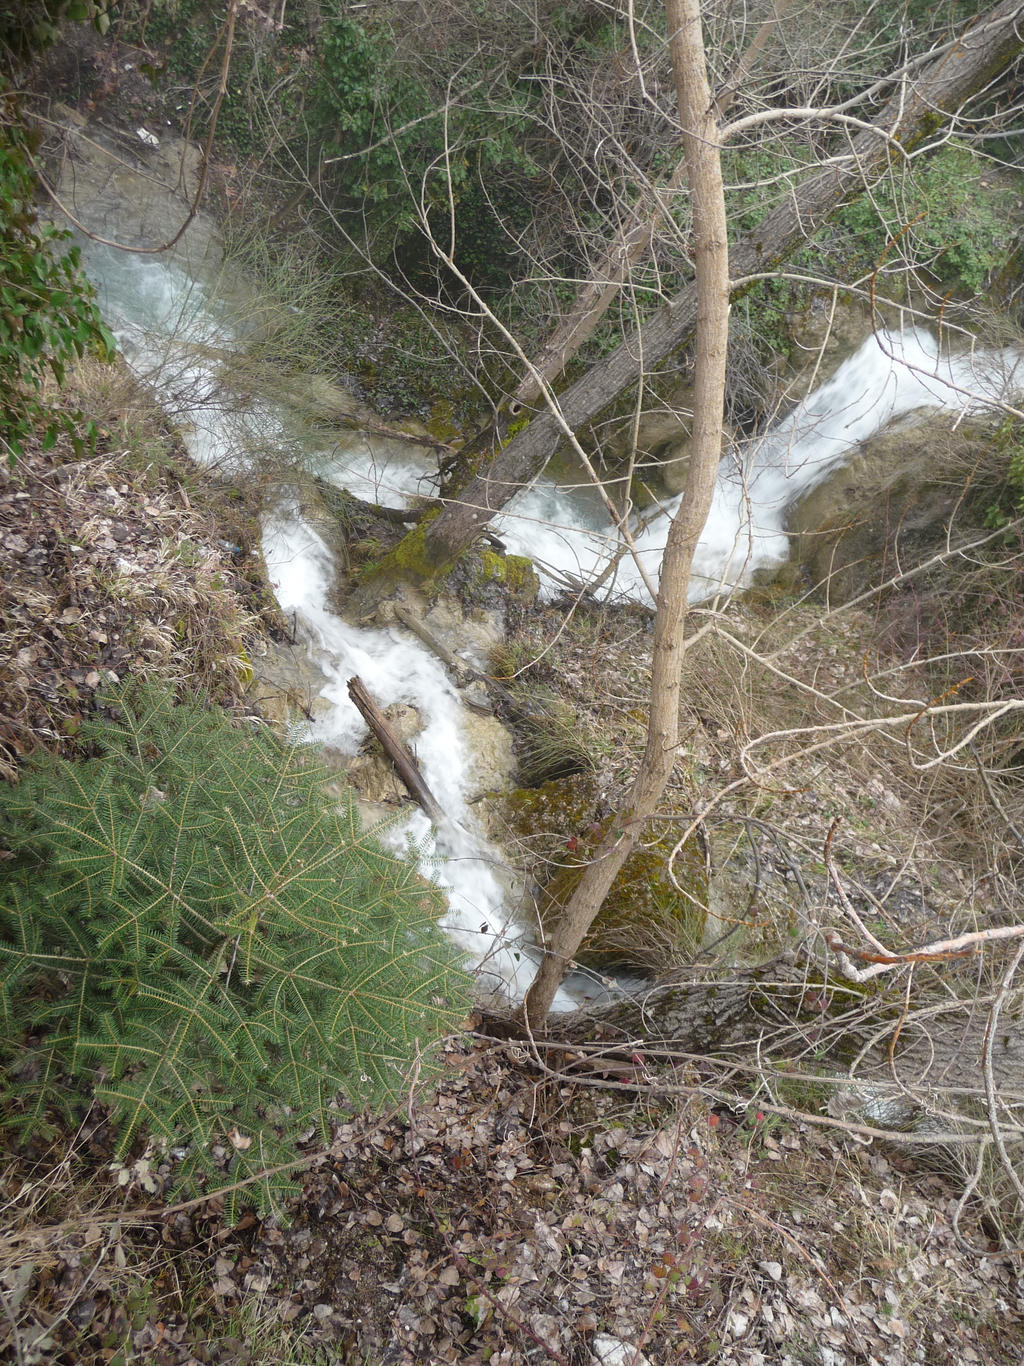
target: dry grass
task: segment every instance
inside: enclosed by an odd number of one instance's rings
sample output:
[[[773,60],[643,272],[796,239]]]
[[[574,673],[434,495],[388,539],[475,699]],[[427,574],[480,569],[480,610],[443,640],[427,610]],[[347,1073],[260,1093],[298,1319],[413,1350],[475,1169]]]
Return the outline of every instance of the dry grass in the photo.
[[[103,684],[152,676],[178,687],[205,691],[222,702],[239,702],[251,673],[249,661],[264,632],[278,624],[259,553],[258,502],[230,485],[198,477],[172,432],[123,368],[85,365],[78,371],[71,400],[98,424],[100,434],[94,454],[79,459],[67,438],[48,451],[30,442],[18,464],[0,471],[0,625],[6,646],[0,665],[0,774],[12,778],[22,758],[40,746],[55,750],[70,745]]]

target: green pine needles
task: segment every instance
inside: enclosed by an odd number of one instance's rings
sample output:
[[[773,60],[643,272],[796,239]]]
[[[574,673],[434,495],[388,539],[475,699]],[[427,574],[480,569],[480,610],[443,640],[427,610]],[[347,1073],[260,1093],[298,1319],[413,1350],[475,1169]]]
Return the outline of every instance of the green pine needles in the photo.
[[[330,775],[307,748],[285,749],[264,729],[239,729],[218,709],[147,688],[106,699],[112,718],[82,728],[92,757],[75,763],[46,756],[0,796],[0,864],[6,875],[0,898],[0,1030],[6,1122],[32,1134],[82,1106],[68,1079],[87,1085],[119,1123],[118,1157],[126,1156],[141,1129],[184,1155],[176,1167],[176,1189],[211,1190],[296,1158],[294,1142],[314,1129],[329,1139],[332,1102],[340,1090],[355,1104],[378,1106],[401,1096],[414,1060],[428,1071],[430,1043],[465,1017],[471,987],[455,949],[436,925],[442,898],[415,870],[362,835],[351,803],[330,791]],[[256,1183],[243,1194],[264,1205],[288,1186]]]

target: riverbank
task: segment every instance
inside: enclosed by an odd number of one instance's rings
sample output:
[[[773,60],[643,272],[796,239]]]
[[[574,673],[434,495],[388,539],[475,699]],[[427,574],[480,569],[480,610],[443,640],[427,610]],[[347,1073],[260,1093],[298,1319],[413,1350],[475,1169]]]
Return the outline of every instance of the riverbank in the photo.
[[[83,1093],[76,1123],[5,1154],[1,1335],[16,1360],[99,1363],[464,1363],[515,1366],[544,1359],[581,1366],[678,1360],[783,1364],[1019,1362],[1024,1344],[1014,1199],[996,1162],[975,1185],[970,1174],[991,1129],[976,1085],[962,1140],[940,1155],[866,1131],[858,1097],[821,1072],[828,1033],[861,1019],[852,986],[809,982],[781,1049],[766,1011],[754,1017],[748,1052],[685,1058],[652,1020],[643,1037],[585,1058],[556,1031],[538,1050],[483,1034],[479,1018],[442,1045],[443,1080],[428,1088],[411,1067],[396,1115],[337,1115],[328,1142],[307,1136],[295,1152],[303,1183],[287,1219],[226,1218],[220,1196],[179,1207],[166,1192],[178,1158],[142,1135],[121,1160],[108,1113]],[[971,924],[1005,924],[1018,914],[1017,780],[1003,768],[1018,741],[1011,720],[969,735],[955,704],[992,716],[1018,694],[1019,535],[979,527],[971,514],[922,531],[914,549],[933,571],[903,565],[902,510],[883,543],[900,584],[851,608],[815,595],[799,571],[734,603],[701,610],[684,677],[684,743],[664,816],[670,845],[692,819],[700,819],[713,933],[677,948],[671,967],[698,980],[729,982],[740,965],[854,930],[825,864],[834,854],[851,904],[878,944],[909,949]],[[293,630],[271,603],[261,553],[259,479],[235,484],[196,469],[148,397],[119,370],[84,373],[76,402],[102,429],[95,457],[35,444],[2,484],[5,614],[17,632],[8,699],[12,767],[40,743],[74,749],[75,727],[105,681],[143,674],[183,689],[198,684],[247,721],[263,710],[247,687],[266,643]],[[534,879],[575,861],[627,787],[643,734],[649,614],[569,595],[552,604],[516,603],[504,637],[480,663],[518,697],[519,766],[553,782],[558,765],[584,773],[596,807],[515,835]],[[924,1038],[935,1011],[959,999],[985,1015],[1002,962],[943,958],[906,969],[878,1017],[903,1040]],[[897,1082],[945,1120],[960,1101],[902,1065]],[[366,527],[333,529],[354,576],[374,558]],[[295,700],[312,704],[328,676],[295,681]]]
[[[328,1145],[297,1156],[306,1173],[286,1226],[248,1214],[230,1227],[215,1201],[164,1209],[160,1201],[173,1164],[144,1139],[119,1163],[106,1114],[84,1098],[80,1126],[6,1155],[0,1271],[9,1313],[3,1331],[24,1360],[151,1361],[167,1366],[288,1360],[298,1366],[355,1362],[462,1363],[719,1361],[733,1363],[1015,1363],[1020,1359],[1024,1302],[1015,1260],[998,1249],[1008,1231],[988,1198],[965,1198],[964,1172],[951,1154],[936,1168],[904,1148],[859,1140],[842,1117],[813,1122],[806,1083],[729,1082],[706,1060],[592,1059],[584,1072],[564,1048],[530,1059],[519,1046],[468,1033],[445,1043],[440,1085],[410,1088],[404,1115],[341,1121]],[[196,470],[145,395],[117,370],[88,373],[77,398],[102,423],[101,447],[84,466],[65,448],[31,452],[7,477],[4,505],[20,517],[3,539],[23,535],[25,504],[33,510],[31,541],[5,567],[9,614],[32,609],[42,700],[62,673],[87,700],[97,672],[147,666],[155,676],[186,683],[206,660],[222,699],[246,714],[246,663],[282,625],[269,605],[255,544],[257,504],[239,490]],[[501,654],[506,672],[550,692],[573,716],[610,797],[628,770],[644,673],[645,613],[590,605],[570,615],[551,607],[522,609]],[[819,781],[722,807],[714,839],[720,881],[730,866],[738,888],[759,864],[758,926],[738,926],[745,954],[763,954],[794,906],[793,862],[813,884],[812,860],[835,767]],[[741,737],[799,719],[765,679],[758,687],[710,640],[688,665],[688,774],[698,791],[730,782]],[[820,693],[852,688],[872,619],[855,611],[830,622],[784,601],[750,599],[731,620],[738,637],[770,654],[773,640],[810,632],[785,667]],[[856,867],[878,869],[874,891],[910,930],[924,883],[936,890],[935,845],[895,884],[888,875],[911,817],[847,755],[849,789],[867,795],[845,809]],[[144,654],[159,622],[191,621],[207,607],[210,615],[155,658]],[[70,692],[45,725],[71,733],[84,701]],[[112,573],[120,586],[113,605],[88,595]],[[754,822],[759,842],[744,853],[735,836]]]
[[[105,687],[131,681],[201,692],[242,715],[252,708],[247,694],[256,659],[287,630],[266,578],[260,549],[259,493],[201,475],[154,401],[122,362],[81,364],[63,395],[69,407],[96,424],[98,435],[93,452],[80,459],[66,432],[46,451],[39,433],[14,465],[0,468],[0,613],[5,633],[5,662],[0,678],[3,777],[13,781],[19,765],[38,748],[74,753],[76,732]]]

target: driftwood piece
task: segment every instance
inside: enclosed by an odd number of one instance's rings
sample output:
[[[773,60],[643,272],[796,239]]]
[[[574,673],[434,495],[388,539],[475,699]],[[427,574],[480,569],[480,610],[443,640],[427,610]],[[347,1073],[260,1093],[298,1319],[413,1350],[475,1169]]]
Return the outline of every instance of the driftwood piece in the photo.
[[[407,789],[435,825],[448,825],[447,817],[424,780],[414,758],[403,742],[396,736],[360,678],[350,678],[347,685],[349,696],[380,743]]]
[[[377,438],[392,440],[410,445],[432,449],[447,454],[455,454],[458,448],[444,441],[426,434],[414,434],[367,418],[363,415],[350,414],[339,408],[328,420],[335,425]]]

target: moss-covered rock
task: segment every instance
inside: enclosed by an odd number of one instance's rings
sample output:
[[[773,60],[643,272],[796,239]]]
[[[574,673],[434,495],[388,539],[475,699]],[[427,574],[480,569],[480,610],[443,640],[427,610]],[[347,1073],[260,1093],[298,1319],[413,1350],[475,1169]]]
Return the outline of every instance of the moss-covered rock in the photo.
[[[862,443],[843,464],[794,505],[787,514],[786,529],[791,535],[791,556],[834,603],[850,600],[884,577],[916,546],[925,547],[942,534],[949,518],[963,498],[965,487],[991,438],[991,426],[982,419],[964,420],[942,412],[909,415]]]
[[[482,585],[499,584],[511,595],[526,602],[534,601],[539,590],[539,581],[532,562],[528,557],[502,554],[490,549],[483,549],[480,557],[479,580]]]
[[[660,973],[675,962],[689,959],[703,936],[708,894],[706,862],[700,842],[691,837],[676,856],[671,867],[681,890],[673,883],[668,864],[680,829],[673,822],[633,852],[616,880],[577,957],[582,965],[604,972],[624,966]],[[527,852],[533,875],[539,884],[538,917],[545,934],[549,936],[615,814],[604,808],[592,774],[576,774],[508,794],[506,805],[508,825]]]

